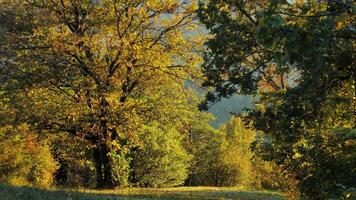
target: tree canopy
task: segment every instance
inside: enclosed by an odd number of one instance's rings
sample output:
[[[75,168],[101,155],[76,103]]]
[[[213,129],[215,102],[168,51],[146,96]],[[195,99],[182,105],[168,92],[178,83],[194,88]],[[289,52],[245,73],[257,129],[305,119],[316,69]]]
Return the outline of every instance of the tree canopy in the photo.
[[[214,36],[206,44],[208,49],[203,70],[206,80],[204,85],[215,89],[206,95],[206,101],[201,104],[202,109],[207,108],[211,103],[235,93],[257,95],[259,100],[246,118],[253,121],[253,128],[264,133],[266,137],[256,142],[255,148],[265,159],[274,160],[280,165],[296,180],[303,199],[322,199],[339,195],[355,186],[354,180],[355,164],[354,150],[355,132],[355,58],[355,4],[351,1],[318,1],[314,0],[296,1],[275,0],[267,1],[243,1],[213,0],[200,3],[199,16],[201,21]]]
[[[93,146],[98,187],[112,187],[116,185],[112,171],[112,159],[108,154],[113,151],[119,151],[123,143],[129,145],[136,140],[135,134],[142,125],[159,116],[168,121],[178,117],[177,112],[168,111],[172,105],[189,101],[188,92],[183,88],[184,80],[198,76],[197,64],[202,60],[197,53],[201,47],[201,37],[194,33],[197,27],[194,18],[197,5],[195,1],[116,1],[102,0],[98,1],[64,0],[45,1],[39,0],[15,1],[0,1],[2,17],[8,20],[2,20],[1,49],[1,94],[7,106],[13,108],[13,123],[25,122],[34,126],[37,130],[53,132],[64,132],[86,139]],[[169,85],[171,94],[165,95],[168,91],[163,85]],[[167,98],[176,99],[167,105]],[[184,96],[175,92],[187,93]],[[168,117],[163,116],[169,112]]]
[[[356,193],[356,119],[355,36],[356,6],[353,0],[210,0],[204,1],[190,0],[0,0],[0,183],[45,187],[57,186],[90,188],[143,187],[166,187],[183,185],[236,186],[257,189],[280,189],[288,193],[290,198],[311,199],[351,199]],[[224,114],[237,109],[229,122],[218,127]],[[235,104],[227,107],[212,105],[224,99]],[[212,115],[203,110],[208,109],[219,117],[215,123]],[[243,105],[252,105],[242,111]]]

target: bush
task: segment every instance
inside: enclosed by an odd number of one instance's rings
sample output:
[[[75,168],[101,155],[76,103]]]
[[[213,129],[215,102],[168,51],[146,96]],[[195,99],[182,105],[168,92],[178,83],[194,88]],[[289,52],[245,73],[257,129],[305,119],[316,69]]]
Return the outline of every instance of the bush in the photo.
[[[53,180],[53,175],[57,168],[57,163],[52,157],[49,146],[45,140],[41,140],[38,135],[29,131],[29,128],[25,123],[16,127],[10,126],[5,126],[0,128],[0,182],[16,185],[23,185],[41,187],[50,187]]]
[[[118,186],[124,187],[129,185],[128,178],[129,180],[130,168],[130,161],[131,159],[127,157],[127,151],[120,151],[118,152],[111,152],[111,159],[113,159],[113,167],[112,171],[114,179]]]
[[[188,163],[191,158],[183,147],[182,144],[182,137],[178,131],[174,128],[162,128],[157,124],[153,124],[145,127],[143,132],[140,137],[140,141],[142,141],[142,145],[138,149],[132,153],[132,160],[131,165],[132,172],[130,176],[130,180],[134,185],[148,187],[167,187],[180,185],[184,183],[188,175]]]

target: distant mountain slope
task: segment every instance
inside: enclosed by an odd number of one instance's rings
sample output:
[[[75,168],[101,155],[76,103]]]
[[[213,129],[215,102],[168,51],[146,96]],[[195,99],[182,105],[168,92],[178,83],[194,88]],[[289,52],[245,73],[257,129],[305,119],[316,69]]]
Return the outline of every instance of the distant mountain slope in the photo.
[[[242,112],[244,108],[251,108],[253,102],[253,98],[251,96],[239,95],[233,95],[233,96],[227,99],[222,99],[221,101],[217,102],[208,109],[208,112],[212,113],[216,118],[216,120],[212,121],[211,124],[214,128],[217,128],[224,123],[228,122],[231,117],[231,113],[240,113]],[[186,81],[185,83],[185,87],[188,88],[192,88],[196,93],[199,97],[203,99],[205,94],[207,90],[203,88],[198,86],[192,82],[190,81]]]
[[[218,128],[221,124],[225,123],[230,119],[231,115],[231,113],[240,113],[242,112],[244,108],[250,108],[252,105],[252,97],[249,96],[235,95],[228,99],[224,99],[211,106],[208,111],[212,113],[216,118],[216,120],[212,121],[211,124],[213,127]]]

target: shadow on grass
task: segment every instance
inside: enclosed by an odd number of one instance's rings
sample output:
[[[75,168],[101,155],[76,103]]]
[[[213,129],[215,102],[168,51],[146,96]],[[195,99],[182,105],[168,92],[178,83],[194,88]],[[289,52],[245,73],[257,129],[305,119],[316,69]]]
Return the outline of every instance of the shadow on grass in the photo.
[[[49,190],[27,187],[20,187],[5,185],[0,185],[0,199],[3,200],[122,200],[126,199],[129,200],[149,200],[153,199],[166,200],[181,200],[185,199],[192,200],[210,200],[221,199],[228,200],[232,199],[237,200],[282,200],[283,196],[277,193],[267,192],[246,191],[232,190],[234,189],[225,190],[217,188],[217,190],[206,190],[202,189],[194,190],[176,190],[172,191],[160,190],[135,190],[135,194],[128,193],[123,194],[117,193],[113,190],[108,193],[99,191],[82,192],[78,192],[59,190]]]

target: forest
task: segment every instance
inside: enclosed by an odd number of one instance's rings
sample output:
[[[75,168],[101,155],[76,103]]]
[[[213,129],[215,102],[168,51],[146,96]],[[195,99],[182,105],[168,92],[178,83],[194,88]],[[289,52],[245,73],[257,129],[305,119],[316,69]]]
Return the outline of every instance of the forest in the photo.
[[[113,0],[0,0],[0,199],[252,199],[350,200],[356,198],[356,41],[356,2],[351,0]]]

